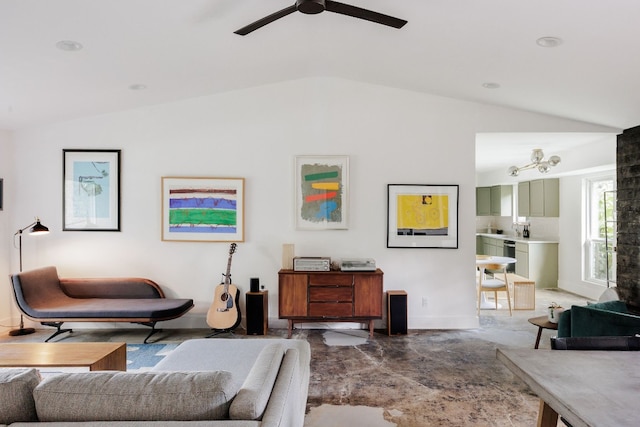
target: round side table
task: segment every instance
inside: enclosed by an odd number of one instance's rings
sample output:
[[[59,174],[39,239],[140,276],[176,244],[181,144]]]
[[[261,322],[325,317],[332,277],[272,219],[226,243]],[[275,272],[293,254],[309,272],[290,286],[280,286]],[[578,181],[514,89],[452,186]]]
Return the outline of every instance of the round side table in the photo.
[[[534,349],[538,349],[542,331],[543,329],[556,330],[558,329],[558,324],[550,322],[549,323],[548,316],[544,315],[546,316],[541,316],[533,318],[528,319],[528,322],[539,327],[538,331],[535,344]]]

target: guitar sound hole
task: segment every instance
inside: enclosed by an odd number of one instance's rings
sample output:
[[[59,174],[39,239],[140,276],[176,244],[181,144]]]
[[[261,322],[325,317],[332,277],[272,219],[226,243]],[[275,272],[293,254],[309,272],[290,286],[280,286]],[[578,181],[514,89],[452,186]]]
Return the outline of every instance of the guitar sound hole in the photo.
[[[221,296],[221,300],[224,301],[226,301],[228,298],[228,293],[223,293]]]

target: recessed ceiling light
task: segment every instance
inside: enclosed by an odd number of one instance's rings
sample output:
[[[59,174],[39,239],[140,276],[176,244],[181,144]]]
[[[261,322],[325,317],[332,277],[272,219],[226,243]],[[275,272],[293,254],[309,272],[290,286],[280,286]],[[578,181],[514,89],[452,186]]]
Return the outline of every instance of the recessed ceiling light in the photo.
[[[146,85],[142,84],[133,84],[129,86],[130,91],[131,90],[144,90],[148,87]]]
[[[536,40],[536,42],[539,46],[544,47],[550,48],[560,46],[563,42],[563,40],[557,37],[545,36],[547,37],[542,37]]]
[[[74,41],[68,40],[64,40],[57,42],[55,46],[59,49],[65,51],[78,51],[82,49],[83,48],[82,44],[79,43]]]
[[[500,84],[499,83],[491,82],[485,82],[487,83],[483,83],[482,86],[483,87],[487,89],[495,89],[500,88]]]

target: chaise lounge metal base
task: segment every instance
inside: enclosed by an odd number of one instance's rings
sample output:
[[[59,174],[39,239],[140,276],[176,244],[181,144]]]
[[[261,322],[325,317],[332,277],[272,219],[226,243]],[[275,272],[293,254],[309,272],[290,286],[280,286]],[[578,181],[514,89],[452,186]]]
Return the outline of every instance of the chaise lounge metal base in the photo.
[[[234,330],[236,329],[230,328],[228,329],[212,329],[212,332],[206,336],[204,337],[206,338],[210,338],[223,334],[227,334],[234,335]]]
[[[24,315],[46,326],[56,327],[56,331],[44,341],[47,342],[59,335],[73,330],[61,328],[64,322],[126,322],[152,327],[144,342],[147,343],[150,337],[162,329],[156,329],[157,322],[179,318],[194,307],[193,299],[174,299],[166,298],[159,285],[150,280],[141,278],[87,278],[71,279],[59,278],[55,267],[45,267],[12,275],[11,280],[18,307]]]
[[[61,327],[64,322],[41,322],[42,325],[47,326],[55,327],[57,328],[56,332],[55,332],[46,339],[45,342],[48,342],[53,338],[63,333],[69,332],[73,332],[73,330],[71,329],[61,329]]]
[[[41,322],[42,325],[47,326],[54,327],[58,329],[44,341],[47,342],[59,335],[68,332],[70,333],[74,331],[70,328],[64,329],[61,328],[64,322]],[[136,323],[153,328],[146,337],[143,342],[147,345],[149,338],[158,332],[162,332],[162,329],[156,329],[155,326],[157,322],[133,322]]]

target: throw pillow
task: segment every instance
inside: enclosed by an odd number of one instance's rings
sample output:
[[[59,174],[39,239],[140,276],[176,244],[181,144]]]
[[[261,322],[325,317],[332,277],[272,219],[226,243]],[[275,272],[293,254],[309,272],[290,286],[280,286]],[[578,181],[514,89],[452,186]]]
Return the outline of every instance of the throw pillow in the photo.
[[[36,411],[33,396],[33,391],[40,381],[40,375],[36,369],[0,369],[0,424],[10,424],[16,422],[28,422],[37,421]]]
[[[137,373],[115,372],[97,372],[62,374],[50,377],[42,381],[34,391],[34,396],[38,419],[43,422],[122,421],[183,421],[228,419],[229,404],[236,391],[233,385],[231,373],[224,371],[215,372],[151,372]]]
[[[230,408],[230,418],[233,420],[257,420],[261,419],[268,402],[279,371],[284,353],[284,349],[283,344],[269,344],[261,350],[248,375],[233,401]]]

